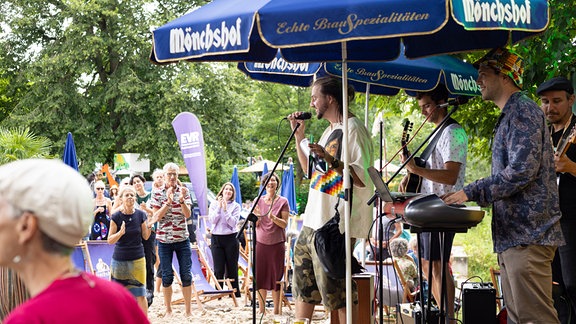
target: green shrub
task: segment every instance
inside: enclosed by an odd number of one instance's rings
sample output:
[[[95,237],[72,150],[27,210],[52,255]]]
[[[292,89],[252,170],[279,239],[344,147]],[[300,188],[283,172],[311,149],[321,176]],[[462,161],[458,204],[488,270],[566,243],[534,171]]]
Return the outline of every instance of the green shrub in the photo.
[[[493,251],[493,248],[491,232],[491,211],[488,209],[483,209],[487,212],[481,223],[474,227],[469,229],[467,233],[456,234],[454,244],[455,245],[463,246],[468,258],[468,277],[478,276],[485,282],[491,282],[490,271],[490,267],[497,267],[497,260],[496,255]]]

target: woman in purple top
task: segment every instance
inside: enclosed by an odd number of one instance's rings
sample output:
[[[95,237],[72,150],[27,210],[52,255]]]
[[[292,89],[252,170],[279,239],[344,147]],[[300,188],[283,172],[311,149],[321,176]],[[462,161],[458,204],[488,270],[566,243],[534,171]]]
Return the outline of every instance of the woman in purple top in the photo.
[[[214,274],[218,280],[222,280],[226,272],[227,278],[231,279],[232,287],[236,289],[235,296],[240,298],[240,292],[238,282],[238,272],[239,242],[236,237],[237,233],[236,226],[240,217],[241,206],[235,200],[235,189],[232,183],[226,182],[221,188],[216,197],[216,200],[210,205],[209,212],[209,220],[212,225],[211,232],[211,249],[214,265]]]
[[[287,225],[289,214],[289,207],[287,199],[278,195],[277,192],[280,186],[280,181],[277,175],[272,173],[268,173],[262,177],[262,183],[265,183],[268,177],[271,177],[266,187],[266,193],[259,201],[254,210],[254,214],[259,218],[256,224],[256,285],[258,290],[259,308],[260,313],[265,312],[265,300],[267,295],[267,291],[271,290],[273,299],[274,309],[274,314],[281,314],[280,287],[278,283],[282,278],[284,274],[285,258],[285,242],[286,240],[285,229]]]

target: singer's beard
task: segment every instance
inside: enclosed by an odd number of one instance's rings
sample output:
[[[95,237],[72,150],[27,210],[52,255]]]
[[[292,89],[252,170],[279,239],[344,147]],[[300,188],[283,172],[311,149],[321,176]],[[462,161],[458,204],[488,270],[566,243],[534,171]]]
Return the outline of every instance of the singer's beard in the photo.
[[[317,108],[317,119],[319,120],[323,118],[323,116],[328,109],[328,105],[326,104],[323,105]]]

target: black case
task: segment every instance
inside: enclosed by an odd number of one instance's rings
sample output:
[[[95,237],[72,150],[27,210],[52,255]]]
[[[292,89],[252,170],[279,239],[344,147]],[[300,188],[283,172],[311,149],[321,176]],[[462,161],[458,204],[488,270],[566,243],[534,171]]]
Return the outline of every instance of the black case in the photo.
[[[462,318],[464,324],[487,324],[496,323],[496,292],[491,283],[483,283],[470,282],[462,284]]]

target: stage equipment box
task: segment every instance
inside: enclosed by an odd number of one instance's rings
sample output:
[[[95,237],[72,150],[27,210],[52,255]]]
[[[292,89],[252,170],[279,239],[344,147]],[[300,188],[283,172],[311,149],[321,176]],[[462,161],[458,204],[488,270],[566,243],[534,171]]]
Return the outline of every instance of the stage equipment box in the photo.
[[[462,285],[462,318],[464,324],[489,324],[496,323],[496,292],[492,284],[493,283],[487,283],[467,282]]]
[[[408,303],[398,304],[396,307],[396,324],[423,324],[422,310],[418,301],[414,303]],[[430,313],[426,324],[439,324],[439,310],[433,307]]]

